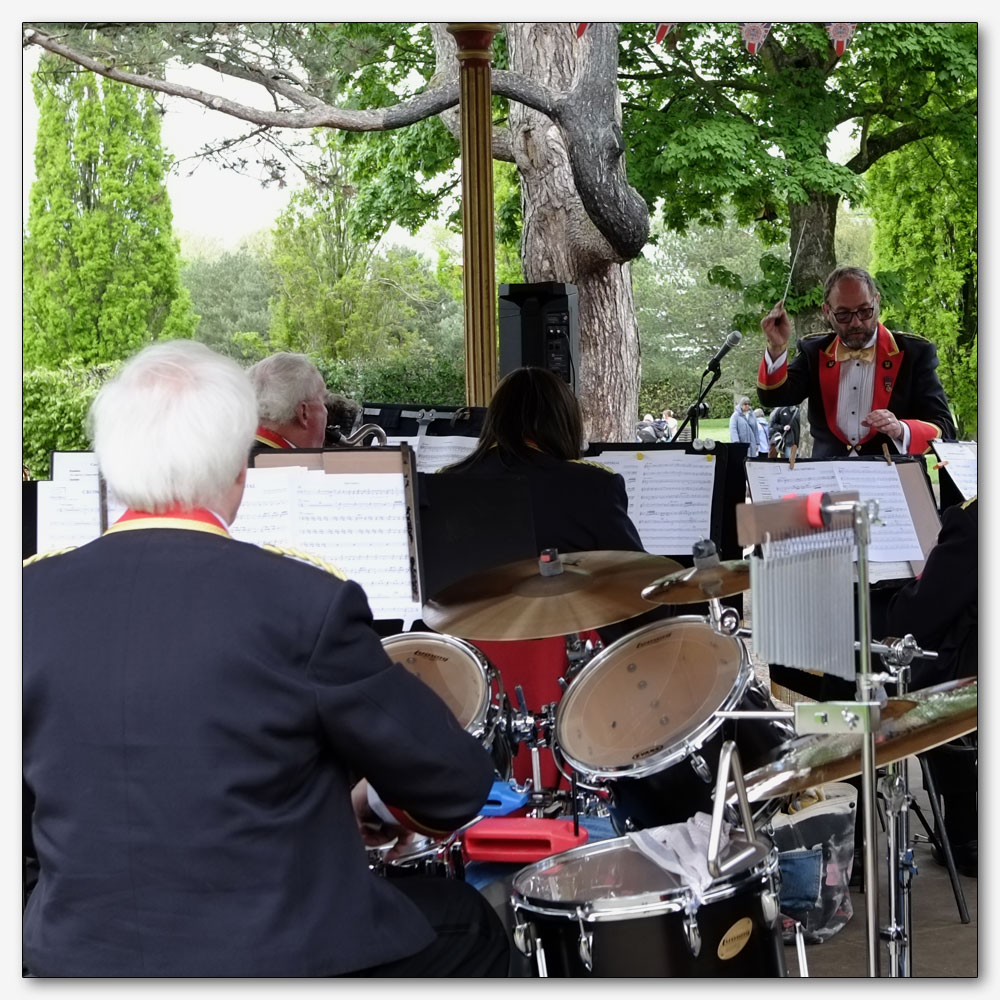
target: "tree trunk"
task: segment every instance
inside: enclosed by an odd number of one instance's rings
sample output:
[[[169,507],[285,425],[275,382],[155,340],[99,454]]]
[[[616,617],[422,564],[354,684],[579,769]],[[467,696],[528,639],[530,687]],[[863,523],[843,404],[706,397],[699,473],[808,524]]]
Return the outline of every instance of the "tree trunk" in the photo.
[[[801,237],[801,244],[794,268],[790,294],[795,295],[797,289],[807,290],[818,282],[821,286],[837,265],[835,253],[835,230],[839,195],[814,195],[807,204],[790,204],[790,247],[793,255]],[[794,331],[796,339],[828,329],[828,324],[819,306],[805,308],[794,316]],[[799,457],[806,458],[811,457],[813,440],[809,430],[808,402],[804,401],[800,407],[800,433]]]
[[[566,133],[548,117],[514,101],[509,108],[512,148],[521,179],[523,216],[522,261],[527,282],[560,281],[577,285],[579,298],[581,359],[577,385],[590,440],[631,440],[638,408],[639,344],[629,263],[623,262],[588,216],[575,184]],[[588,59],[597,61],[593,48],[600,47],[603,60],[617,52],[618,30],[613,24],[596,25],[579,41],[567,22],[547,23],[508,23],[505,27],[511,67],[568,96],[580,85]],[[603,84],[613,92],[601,95],[613,112],[614,120],[604,123],[606,128],[620,127],[621,116],[616,80],[612,73]],[[578,89],[568,100],[587,99]]]

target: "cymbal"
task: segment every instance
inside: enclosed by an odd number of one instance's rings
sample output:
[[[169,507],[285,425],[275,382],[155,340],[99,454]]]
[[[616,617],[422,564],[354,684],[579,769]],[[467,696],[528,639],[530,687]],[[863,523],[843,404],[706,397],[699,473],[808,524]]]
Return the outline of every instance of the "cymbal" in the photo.
[[[876,766],[886,765],[947,742],[978,729],[978,677],[972,677],[943,683],[890,699],[880,714],[880,726],[875,735]],[[831,781],[839,781],[861,774],[862,735],[849,734],[814,734],[793,738],[775,750],[775,760],[746,774],[744,779],[748,800],[752,802],[793,795]],[[727,799],[735,800],[734,786],[730,783]]]
[[[562,636],[619,622],[652,609],[640,593],[651,578],[682,568],[675,560],[642,552],[607,550],[560,554],[564,572],[542,577],[537,558],[508,563],[464,579],[444,589],[423,606],[423,619],[432,629],[461,638],[485,640],[518,640]]]
[[[750,589],[749,562],[745,560],[722,561],[704,568],[685,568],[667,575],[648,586],[642,592],[642,596],[649,601],[662,604],[681,604],[705,602],[711,599],[731,596]]]

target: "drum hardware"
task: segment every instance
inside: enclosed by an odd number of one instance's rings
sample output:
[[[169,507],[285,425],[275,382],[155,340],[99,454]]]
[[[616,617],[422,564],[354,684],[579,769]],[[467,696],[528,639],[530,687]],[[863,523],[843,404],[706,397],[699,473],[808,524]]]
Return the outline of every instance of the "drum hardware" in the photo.
[[[736,637],[719,635],[703,617],[685,616],[642,627],[600,651],[576,677],[557,706],[552,746],[557,766],[564,775],[577,774],[580,787],[609,795],[612,819],[619,832],[682,821],[699,808],[709,812],[714,769],[723,740],[735,735],[744,756],[754,767],[769,758],[768,754],[794,734],[783,720],[779,724],[757,711],[747,711],[738,731],[722,712],[771,702],[758,684],[745,644]],[[760,813],[778,808],[769,802]]]
[[[675,560],[642,552],[612,550],[556,554],[547,550],[544,558],[508,563],[450,585],[423,606],[423,620],[434,630],[472,640],[513,640],[563,637],[623,621],[651,609],[640,593],[650,579],[682,568]]]
[[[514,914],[513,942],[524,955],[535,958],[539,976],[720,977],[784,976],[785,970],[776,892],[777,850],[766,850],[762,859],[736,873],[715,878],[700,891],[647,857],[628,836],[565,851],[526,867],[515,875],[510,898]]]
[[[674,605],[692,603],[701,603],[738,594],[750,589],[749,564],[746,560],[721,561],[715,543],[709,539],[703,539],[693,546],[694,566],[671,572],[644,588],[642,592],[643,598],[654,603]]]
[[[564,691],[567,685],[603,647],[603,643],[590,640],[583,640],[579,633],[574,632],[566,636],[566,650],[568,665],[564,678],[559,678],[560,686]]]

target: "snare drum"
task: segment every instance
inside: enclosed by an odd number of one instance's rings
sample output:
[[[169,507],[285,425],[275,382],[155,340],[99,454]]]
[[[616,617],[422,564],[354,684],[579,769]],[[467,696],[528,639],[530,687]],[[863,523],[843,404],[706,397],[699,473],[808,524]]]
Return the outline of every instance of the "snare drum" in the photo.
[[[513,879],[511,901],[515,917],[514,940],[521,952],[535,958],[539,975],[562,977],[784,977],[785,969],[777,890],[778,851],[749,869],[712,880],[699,903],[690,887],[641,853],[626,836],[556,854],[518,872]]]
[[[434,633],[412,632],[383,638],[382,644],[388,655],[430,687],[446,704],[463,728],[477,739],[491,754],[498,777],[505,780],[510,777],[511,753],[504,733],[499,725],[504,693],[500,675],[479,650],[461,639]]]
[[[589,784],[610,790],[612,818],[619,832],[684,821],[698,811],[712,813],[712,795],[722,743],[729,738],[736,742],[744,772],[761,764],[769,752],[795,733],[788,725],[770,720],[723,720],[718,711],[773,707],[756,680],[747,647],[739,638],[718,634],[703,617],[687,616],[647,625],[620,639],[597,654],[570,685],[557,708],[554,742],[559,756]]]

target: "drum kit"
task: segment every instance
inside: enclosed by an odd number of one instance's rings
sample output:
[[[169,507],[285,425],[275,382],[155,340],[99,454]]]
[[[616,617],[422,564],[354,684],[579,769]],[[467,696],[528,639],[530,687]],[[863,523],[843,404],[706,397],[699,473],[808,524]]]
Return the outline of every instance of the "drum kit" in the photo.
[[[739,611],[720,602],[750,589],[748,562],[719,560],[707,541],[689,569],[666,557],[626,551],[594,551],[560,555],[554,550],[468,578],[436,595],[424,608],[424,622],[436,632],[407,633],[382,639],[388,655],[429,685],[492,756],[501,800],[481,815],[572,816],[575,830],[581,816],[607,817],[619,836],[562,850],[518,870],[511,885],[515,943],[544,976],[783,976],[785,971],[778,901],[778,854],[767,837],[769,821],[802,790],[861,773],[859,738],[843,734],[797,735],[792,712],[779,711],[756,675]],[[472,642],[566,637],[568,650],[581,631],[619,623],[660,605],[708,604],[708,616],[682,615],[637,628],[616,641],[574,657],[557,703],[528,708],[518,688],[514,708],[498,671]],[[935,746],[976,729],[976,679],[887,699],[876,740],[879,765]],[[639,851],[632,833],[686,822],[699,812],[728,817],[734,836],[721,861],[710,865],[712,883],[695,888]],[[465,828],[443,841],[424,841],[388,865],[463,878]],[[549,749],[571,791],[538,788],[538,753]],[[511,779],[511,758],[524,742],[533,756],[536,787],[518,786]],[[373,857],[373,867],[385,875],[387,865]]]

